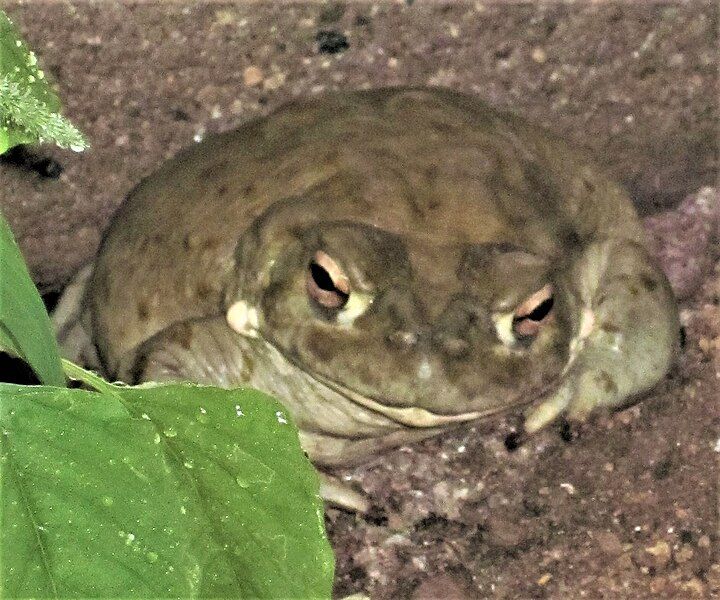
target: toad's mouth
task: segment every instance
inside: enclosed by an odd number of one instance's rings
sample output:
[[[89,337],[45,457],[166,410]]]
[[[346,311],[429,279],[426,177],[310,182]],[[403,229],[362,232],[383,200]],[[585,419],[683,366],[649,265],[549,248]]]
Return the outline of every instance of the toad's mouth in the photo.
[[[492,407],[485,410],[465,412],[454,414],[439,414],[420,407],[398,407],[385,405],[381,399],[363,394],[329,377],[323,375],[314,370],[310,370],[303,363],[287,353],[273,340],[261,336],[262,340],[277,352],[281,357],[295,368],[305,373],[310,377],[337,394],[362,407],[382,415],[407,427],[426,428],[440,427],[449,424],[469,421],[494,414],[501,411],[503,407]]]
[[[378,399],[364,395],[330,378],[315,372],[311,375],[316,380],[354,403],[372,411],[379,413],[394,421],[409,427],[424,428],[440,427],[448,424],[468,421],[491,415],[498,412],[501,408],[492,408],[481,411],[474,411],[448,415],[435,413],[421,407],[395,407],[384,404]]]
[[[442,427],[450,424],[471,421],[503,412],[513,406],[527,403],[516,398],[512,401],[506,399],[501,403],[490,403],[488,407],[481,410],[477,410],[452,414],[437,413],[421,407],[399,407],[386,404],[378,397],[361,393],[334,379],[310,369],[298,359],[286,352],[273,340],[260,336],[264,343],[277,352],[282,359],[320,384],[351,402],[373,412],[380,414],[393,421],[408,427],[426,429]]]

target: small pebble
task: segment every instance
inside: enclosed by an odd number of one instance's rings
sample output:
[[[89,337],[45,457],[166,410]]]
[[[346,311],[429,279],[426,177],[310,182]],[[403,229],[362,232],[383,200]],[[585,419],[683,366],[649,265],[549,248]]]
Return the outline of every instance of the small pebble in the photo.
[[[282,87],[285,82],[286,78],[286,74],[283,72],[277,72],[263,81],[263,90],[268,91],[274,91]]]
[[[693,558],[694,552],[690,546],[684,543],[680,548],[675,554],[674,558],[677,563],[680,564],[687,562]]]
[[[542,64],[546,62],[547,58],[546,52],[540,47],[537,47],[532,50],[531,55],[532,59],[537,63]]]
[[[552,574],[548,573],[544,573],[537,581],[538,586],[543,586],[547,584],[552,578]]]
[[[246,86],[251,87],[259,86],[263,82],[264,76],[263,71],[259,68],[255,66],[248,66],[243,72],[243,81]]]
[[[671,549],[669,544],[665,540],[660,540],[655,544],[645,548],[645,552],[653,556],[652,565],[658,568],[664,568],[669,562],[671,558]]]

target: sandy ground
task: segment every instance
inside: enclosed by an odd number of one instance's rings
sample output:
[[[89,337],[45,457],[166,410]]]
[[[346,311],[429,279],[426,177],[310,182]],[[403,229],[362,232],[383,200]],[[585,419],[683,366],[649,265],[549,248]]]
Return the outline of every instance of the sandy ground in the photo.
[[[495,104],[519,112],[591,150],[630,189],[643,215],[673,209],[648,227],[676,245],[699,227],[704,243],[685,244],[680,269],[694,261],[699,274],[680,305],[687,334],[686,350],[677,367],[653,395],[637,406],[578,429],[558,428],[517,444],[512,434],[518,415],[510,415],[465,428],[413,448],[402,448],[344,476],[372,495],[379,515],[369,519],[329,509],[328,525],[338,557],[336,595],[366,590],[374,598],[408,597],[589,598],[711,597],[720,593],[720,566],[717,562],[717,490],[720,419],[720,296],[717,230],[703,230],[701,213],[684,214],[679,202],[715,182],[718,165],[718,14],[713,2],[680,5],[431,3],[417,2],[283,3],[4,3],[60,91],[69,116],[88,134],[93,148],[82,155],[41,147],[37,156],[54,159],[63,170],[58,178],[44,177],[36,171],[1,163],[0,204],[16,233],[38,284],[46,291],[58,289],[94,252],[109,218],[128,190],[162,161],[209,132],[225,130],[292,97],[339,89],[401,84],[445,85],[476,94]]]

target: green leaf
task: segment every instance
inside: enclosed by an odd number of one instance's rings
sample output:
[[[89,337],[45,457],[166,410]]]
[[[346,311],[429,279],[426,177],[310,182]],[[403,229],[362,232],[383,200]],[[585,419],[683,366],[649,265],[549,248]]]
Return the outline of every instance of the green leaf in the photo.
[[[64,148],[68,147],[79,151],[86,147],[87,143],[81,133],[68,121],[59,114],[61,101],[46,81],[44,73],[39,69],[35,55],[20,38],[16,29],[6,15],[0,9],[0,153],[17,144],[53,141]]]
[[[104,392],[0,384],[0,423],[2,434],[0,483],[2,531],[0,597],[224,597],[295,598],[330,597],[333,572],[332,552],[324,535],[323,508],[317,493],[317,475],[301,451],[295,429],[281,405],[261,392],[244,390],[231,391],[193,385],[148,385],[132,388],[102,383]]]
[[[28,363],[37,375],[40,381],[48,385],[65,386],[65,380],[59,356],[57,345],[45,307],[31,279],[21,253],[6,221],[0,212],[0,349],[20,357]]]

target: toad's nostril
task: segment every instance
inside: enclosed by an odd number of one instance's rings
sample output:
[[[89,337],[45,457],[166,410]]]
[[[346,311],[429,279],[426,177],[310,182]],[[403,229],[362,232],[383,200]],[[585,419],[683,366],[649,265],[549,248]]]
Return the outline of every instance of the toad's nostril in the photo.
[[[466,355],[469,350],[469,342],[460,338],[450,338],[445,340],[442,345],[443,351],[449,356],[455,358],[459,358]]]
[[[467,355],[471,346],[467,340],[457,336],[444,334],[435,336],[435,341],[437,346],[443,354],[452,358],[461,358]]]
[[[399,330],[387,335],[387,341],[393,346],[399,348],[412,348],[417,345],[419,337],[416,332],[403,330]]]

